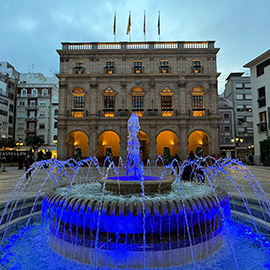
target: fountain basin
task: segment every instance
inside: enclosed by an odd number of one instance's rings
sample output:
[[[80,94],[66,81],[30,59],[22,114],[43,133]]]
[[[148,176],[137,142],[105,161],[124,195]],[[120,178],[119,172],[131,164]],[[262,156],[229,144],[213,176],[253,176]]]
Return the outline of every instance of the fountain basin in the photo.
[[[57,194],[56,191],[51,191],[46,194],[43,205],[45,210],[49,208],[51,219],[51,246],[58,252],[64,256],[74,258],[82,262],[102,266],[110,267],[125,268],[126,258],[128,258],[128,266],[134,268],[144,268],[145,263],[150,267],[165,267],[184,264],[193,260],[192,256],[197,260],[207,256],[219,248],[222,243],[222,225],[221,211],[228,212],[229,208],[229,198],[226,192],[219,188],[215,188],[215,194],[182,200],[176,199],[158,200],[122,200],[118,199],[104,201],[96,200],[89,200],[78,197],[67,197]],[[193,184],[198,188],[207,186],[203,184]],[[93,262],[97,250],[99,259]],[[117,254],[120,259],[116,262]],[[168,256],[171,252],[175,256]],[[170,262],[165,258],[170,257]]]
[[[105,190],[124,195],[129,194],[137,194],[135,193],[142,194],[142,186],[143,184],[144,194],[154,194],[163,193],[171,190],[171,184],[176,180],[172,177],[168,177],[164,178],[165,177],[149,176],[144,176],[143,179],[137,179],[132,176],[121,176],[117,177],[113,177],[103,178],[99,180],[99,181],[103,187],[105,181]]]

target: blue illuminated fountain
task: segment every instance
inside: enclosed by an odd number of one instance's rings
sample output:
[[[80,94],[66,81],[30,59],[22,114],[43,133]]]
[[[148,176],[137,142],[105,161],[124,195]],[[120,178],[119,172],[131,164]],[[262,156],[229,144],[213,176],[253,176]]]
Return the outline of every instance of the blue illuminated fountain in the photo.
[[[133,113],[128,122],[129,137],[128,142],[128,154],[126,160],[126,172],[122,176],[112,162],[100,180],[88,181],[93,170],[103,174],[95,156],[78,162],[70,160],[64,162],[52,160],[35,163],[32,168],[32,178],[27,180],[23,178],[19,181],[3,211],[0,222],[5,224],[2,234],[0,257],[0,269],[65,269],[152,269],[156,268],[195,269],[256,269],[268,269],[269,241],[258,230],[247,201],[241,189],[228,174],[226,168],[241,171],[258,196],[259,213],[264,213],[264,221],[270,220],[270,207],[269,200],[257,181],[251,176],[247,177],[242,164],[230,159],[220,161],[207,167],[201,166],[202,162],[190,161],[182,165],[178,175],[171,164],[165,167],[162,176],[147,175],[139,157],[140,146],[137,137],[140,128],[137,115]],[[242,197],[244,207],[251,219],[255,231],[232,222],[229,196],[223,189],[214,186],[217,174],[225,175]],[[47,174],[40,184],[40,189],[31,206],[22,229],[17,232],[8,232],[14,215],[21,216],[28,200],[20,201],[21,194],[30,188],[41,169]],[[42,205],[41,226],[28,227],[31,223],[30,218],[36,210],[39,196],[48,182],[52,179],[55,187],[46,193]],[[197,181],[189,182],[180,181],[182,173],[188,165],[195,171],[199,169],[204,173],[206,184]],[[247,265],[243,261],[247,253],[259,259],[261,268],[253,268],[254,264]],[[242,243],[248,238],[252,239],[258,247],[250,249],[250,245]],[[87,172],[84,178],[77,179],[80,171],[87,167]],[[60,183],[63,179],[69,180],[64,185]],[[21,210],[17,210],[17,204],[22,204]],[[39,264],[38,268],[33,267],[33,263]],[[26,254],[32,254],[29,260]],[[32,251],[24,252],[31,247]],[[115,176],[108,177],[112,172]],[[212,262],[207,260],[212,257]],[[49,165],[49,169],[45,169]]]

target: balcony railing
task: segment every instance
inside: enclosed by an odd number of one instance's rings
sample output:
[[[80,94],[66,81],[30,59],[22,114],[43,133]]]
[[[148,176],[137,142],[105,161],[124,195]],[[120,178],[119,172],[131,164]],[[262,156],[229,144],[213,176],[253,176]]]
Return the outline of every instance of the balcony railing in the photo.
[[[173,50],[194,49],[213,49],[215,41],[176,41],[172,42],[116,42],[94,43],[96,42],[90,43],[74,43],[62,42],[62,50],[142,50],[140,49],[146,50],[175,49]]]
[[[259,132],[263,132],[267,131],[267,123],[265,122],[260,123],[256,124],[258,125],[258,130]]]
[[[73,74],[80,74],[78,75],[82,74],[85,74],[85,68],[83,67],[74,67],[73,70]]]

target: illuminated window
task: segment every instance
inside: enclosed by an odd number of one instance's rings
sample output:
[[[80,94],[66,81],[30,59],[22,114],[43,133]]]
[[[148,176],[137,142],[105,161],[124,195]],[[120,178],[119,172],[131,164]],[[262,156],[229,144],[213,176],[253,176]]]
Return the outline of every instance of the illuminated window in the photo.
[[[72,93],[72,116],[75,117],[83,117],[84,115],[84,99],[85,93],[83,89],[81,88],[75,88]]]
[[[195,73],[201,73],[201,64],[199,60],[193,60],[192,63],[192,72]]]
[[[168,60],[161,60],[160,63],[160,69],[161,73],[168,73],[169,71],[169,64]]]
[[[110,74],[116,73],[113,71],[115,71],[114,64],[114,62],[112,61],[108,61],[110,62],[106,62],[105,71],[105,73]]]
[[[164,88],[160,94],[161,96],[161,108],[162,116],[164,117],[168,116],[172,116],[173,114],[172,98],[173,94],[172,90],[165,88],[165,90]]]
[[[143,70],[142,65],[142,61],[138,60],[134,61],[134,73],[142,73]]]
[[[104,110],[103,108],[104,116],[107,117],[114,117],[115,115],[115,98],[116,92],[109,88],[104,91]]]
[[[199,86],[195,86],[197,87],[194,87],[191,93],[192,95],[192,102],[193,116],[196,117],[200,117],[205,115],[204,100],[204,90]]]
[[[145,93],[142,88],[138,87],[134,87],[131,93],[132,97],[132,111],[136,113],[139,116],[143,116],[144,112],[144,97]]]
[[[84,74],[84,62],[82,61],[76,61],[75,64],[74,73],[77,74]]]

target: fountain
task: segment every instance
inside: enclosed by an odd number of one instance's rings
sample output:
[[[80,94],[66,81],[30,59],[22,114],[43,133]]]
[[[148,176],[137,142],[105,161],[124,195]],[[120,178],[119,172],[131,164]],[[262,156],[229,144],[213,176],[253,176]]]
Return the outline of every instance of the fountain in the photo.
[[[106,172],[100,168],[96,159],[91,157],[78,163],[73,160],[62,162],[52,160],[34,164],[32,168],[32,179],[21,178],[2,212],[0,232],[2,232],[0,268],[6,265],[20,265],[20,258],[24,255],[14,255],[13,247],[19,248],[24,242],[32,247],[34,238],[42,251],[49,253],[47,260],[40,261],[40,269],[47,269],[48,265],[54,264],[51,269],[60,269],[64,263],[69,269],[88,269],[89,265],[94,269],[144,269],[180,267],[184,269],[211,269],[208,259],[219,255],[221,263],[218,269],[256,269],[254,268],[241,268],[243,263],[238,257],[244,244],[240,242],[247,237],[257,241],[256,256],[266,257],[260,261],[268,268],[269,240],[258,231],[259,216],[267,231],[270,219],[268,198],[257,181],[243,171],[243,164],[228,159],[217,162],[204,168],[201,161],[189,161],[181,165],[179,175],[171,164],[165,167],[161,176],[149,175],[139,158],[139,142],[136,136],[140,128],[137,115],[133,113],[128,122],[129,137],[128,142],[128,151],[124,176],[112,161]],[[258,202],[254,202],[254,211],[247,206],[251,204],[244,195],[241,188],[228,174],[226,168],[241,171],[258,197]],[[230,208],[230,200],[225,188],[216,187],[216,175],[221,174],[226,176],[241,196],[243,201],[232,198],[232,212]],[[29,204],[26,199],[20,200],[25,188],[30,190],[35,178],[42,168],[46,176],[42,179],[38,193]],[[188,165],[195,171],[199,169],[204,172],[206,183],[199,181],[181,181],[181,176]],[[245,214],[255,231],[241,224],[236,225],[231,219],[231,212],[240,213]],[[55,187],[49,187],[42,202],[42,213],[40,214],[39,196],[48,183],[49,178]],[[13,224],[17,224],[18,233],[7,231]],[[36,214],[37,218],[41,216],[41,221],[30,220]],[[96,181],[89,181],[94,170]],[[86,165],[87,174],[79,175]],[[233,239],[227,235],[234,231]],[[15,201],[11,200],[13,196],[17,197]],[[40,254],[37,247],[35,253]],[[38,233],[35,226],[40,228]],[[24,223],[21,229],[19,224]]]

